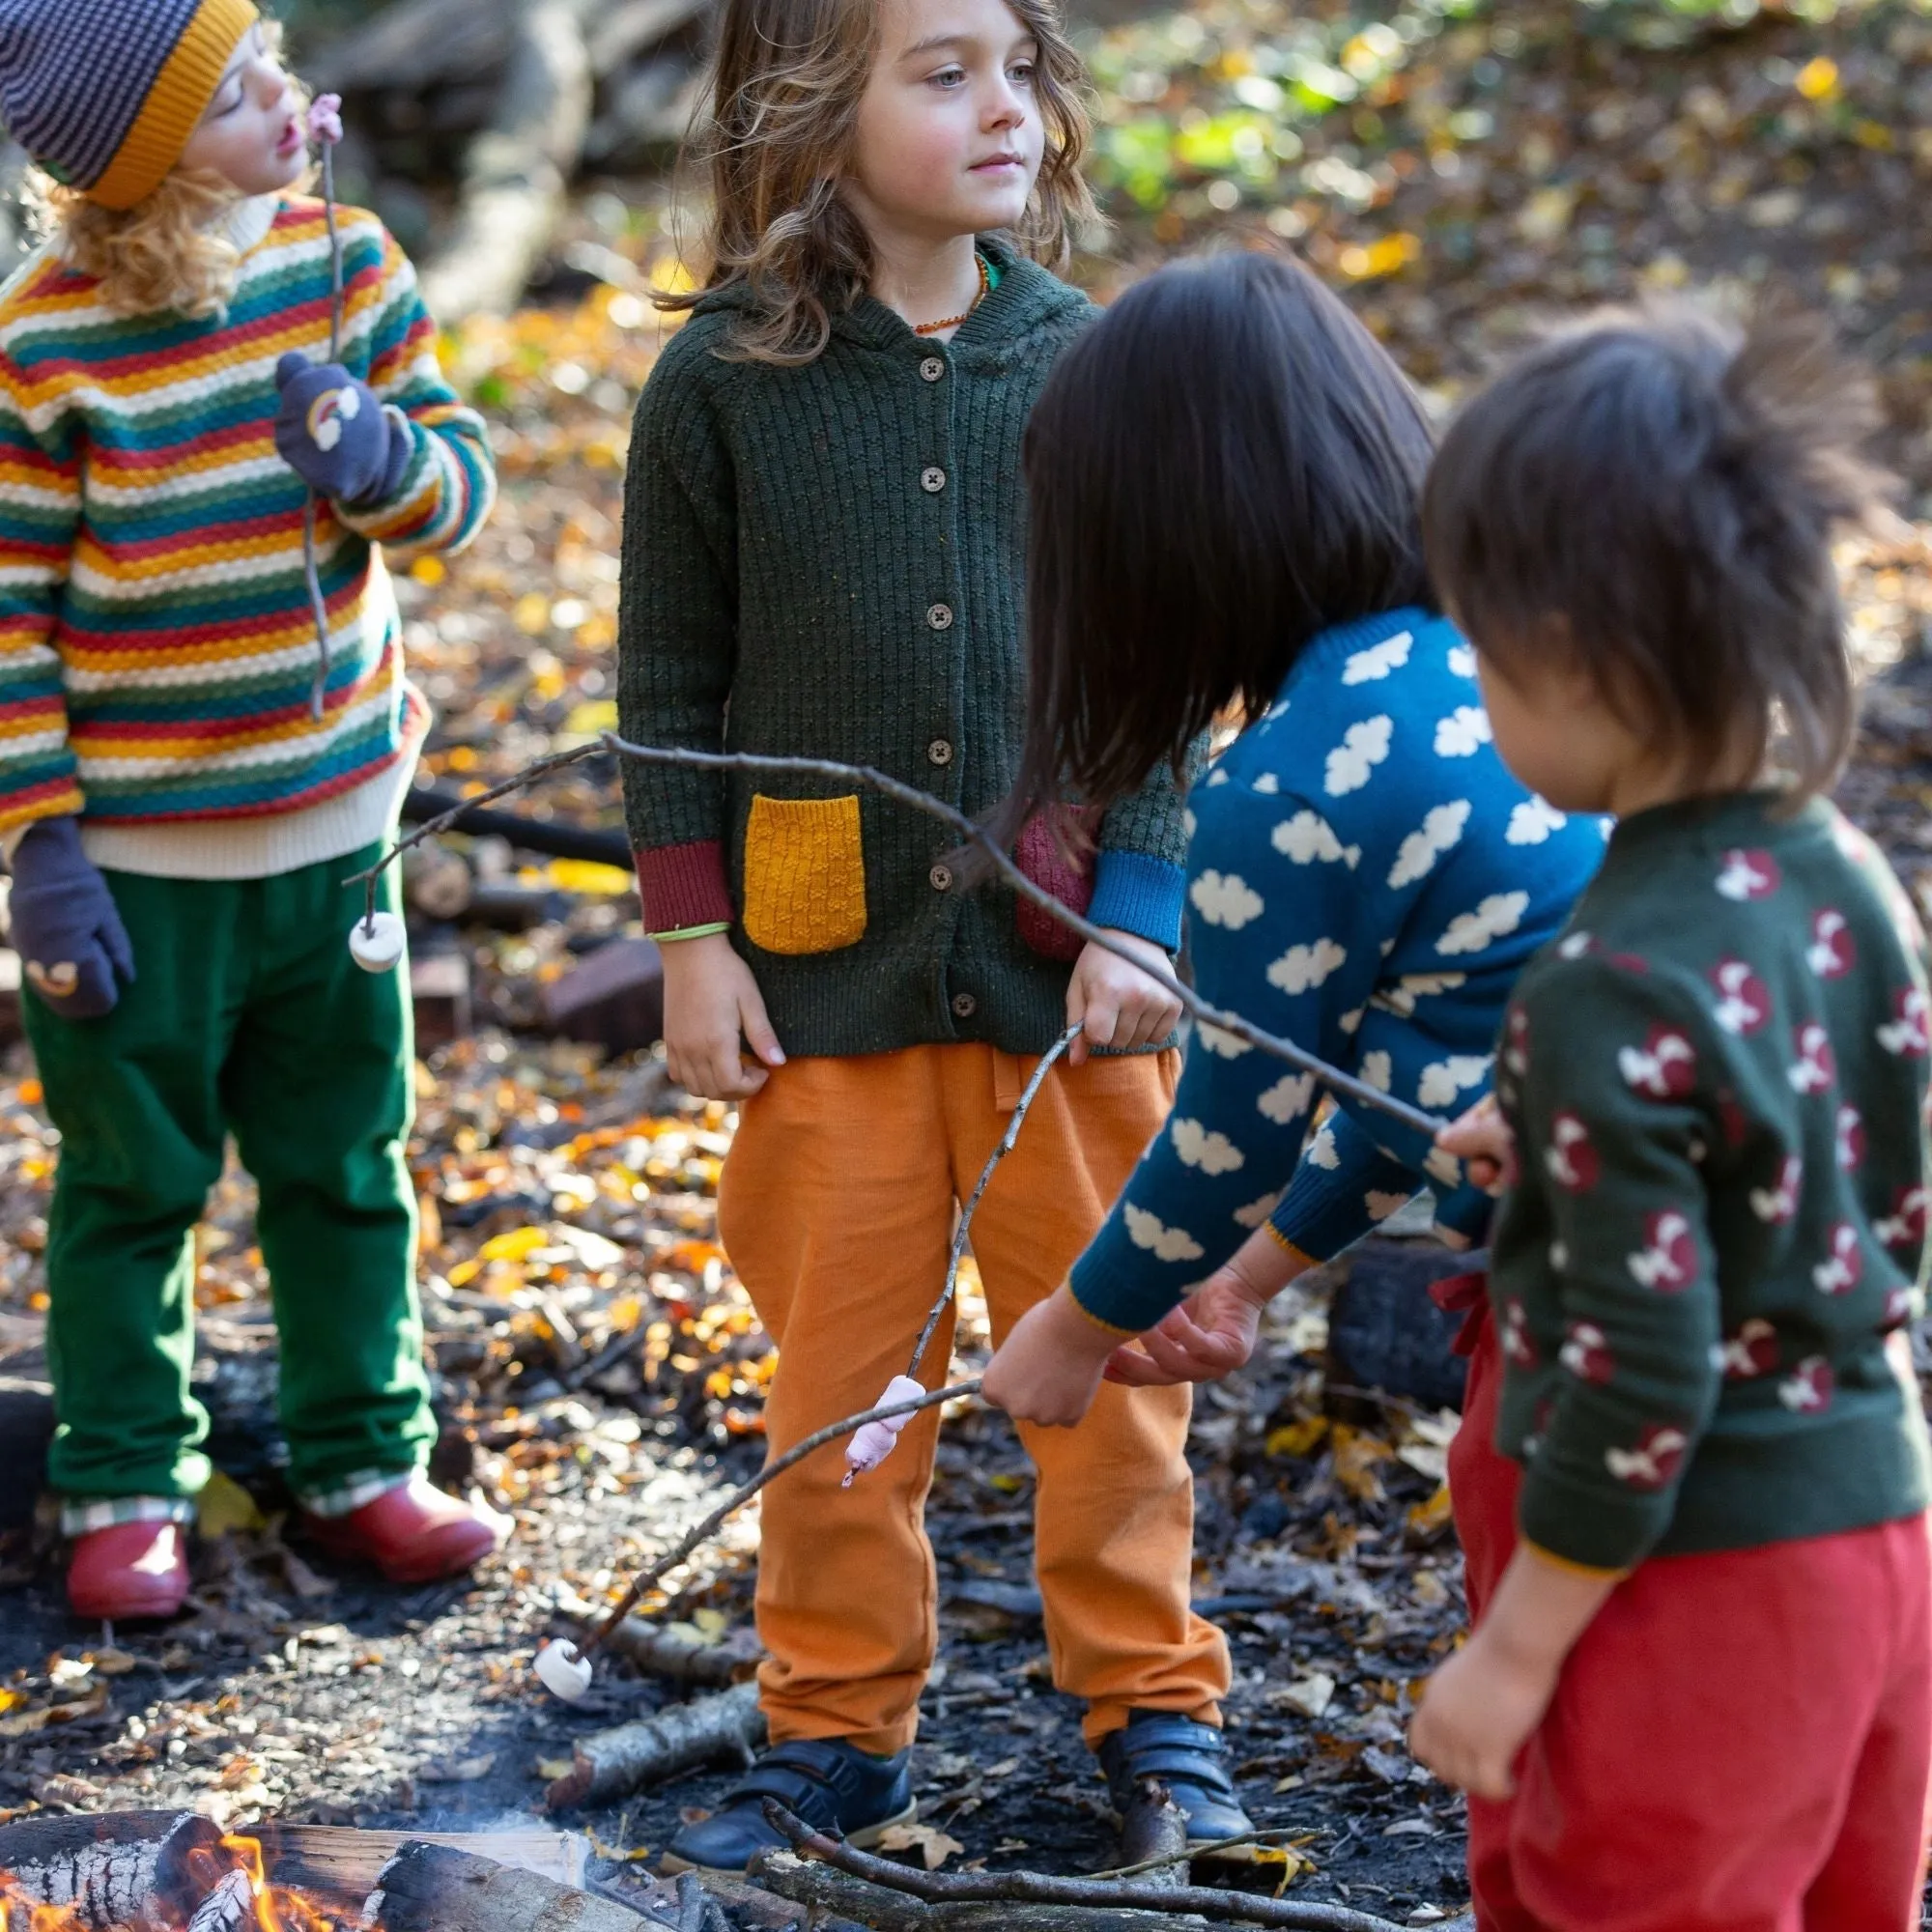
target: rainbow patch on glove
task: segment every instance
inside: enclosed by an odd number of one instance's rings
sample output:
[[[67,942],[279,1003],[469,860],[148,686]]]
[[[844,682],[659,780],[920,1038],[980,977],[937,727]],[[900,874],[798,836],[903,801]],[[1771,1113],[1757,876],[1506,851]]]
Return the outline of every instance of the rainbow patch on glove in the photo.
[[[341,440],[342,425],[356,418],[360,412],[359,394],[354,386],[345,386],[322,391],[310,405],[306,417],[306,429],[312,443],[325,452],[333,450]]]

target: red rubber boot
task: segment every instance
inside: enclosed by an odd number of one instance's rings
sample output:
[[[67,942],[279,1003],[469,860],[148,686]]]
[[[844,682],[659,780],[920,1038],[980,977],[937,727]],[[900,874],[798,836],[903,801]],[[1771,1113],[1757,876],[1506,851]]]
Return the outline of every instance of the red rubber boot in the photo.
[[[181,1610],[189,1586],[185,1527],[178,1522],[146,1520],[112,1525],[85,1533],[75,1541],[66,1582],[72,1611],[83,1618],[120,1621],[172,1617]]]
[[[438,1490],[424,1477],[418,1474],[346,1515],[327,1518],[303,1512],[303,1525],[311,1540],[333,1556],[369,1563],[394,1583],[421,1583],[463,1574],[499,1546],[509,1524]]]

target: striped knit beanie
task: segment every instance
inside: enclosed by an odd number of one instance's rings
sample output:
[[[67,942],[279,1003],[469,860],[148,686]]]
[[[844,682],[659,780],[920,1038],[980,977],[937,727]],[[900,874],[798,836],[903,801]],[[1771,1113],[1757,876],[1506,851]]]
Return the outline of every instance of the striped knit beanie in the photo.
[[[173,168],[206,110],[240,42],[258,17],[253,0],[0,0],[0,116],[10,133],[45,172],[112,210],[130,209],[151,193]]]

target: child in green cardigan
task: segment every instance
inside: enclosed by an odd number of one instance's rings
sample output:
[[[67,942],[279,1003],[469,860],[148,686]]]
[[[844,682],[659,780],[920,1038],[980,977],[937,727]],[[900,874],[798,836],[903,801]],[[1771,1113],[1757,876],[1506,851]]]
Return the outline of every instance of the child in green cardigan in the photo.
[[[1919,1924],[1932,1750],[1932,1584],[1925,1427],[1904,1327],[1920,1311],[1926,1251],[1928,1008],[1918,922],[1878,852],[1821,797],[1849,746],[1855,709],[1828,535],[1870,501],[1873,479],[1851,452],[1877,412],[1813,324],[1761,319],[1746,333],[1680,312],[1605,318],[1535,352],[1470,405],[1448,434],[1426,490],[1425,532],[1434,578],[1476,649],[1487,709],[1503,761],[1559,810],[1618,816],[1605,864],[1563,932],[1523,972],[1502,1032],[1495,1090],[1518,1169],[1494,1234],[1487,1317],[1449,1468],[1475,1631],[1432,1681],[1412,1733],[1417,1757],[1469,1793],[1471,1882],[1483,1932],[1691,1932],[1743,1927],[1901,1928]],[[1487,1145],[1480,1122],[1444,1137],[1465,1157]]]
[[[1094,311],[1044,269],[1083,212],[1078,64],[1047,0],[727,0],[713,84],[711,275],[644,391],[628,483],[619,703],[626,735],[645,743],[817,756],[879,768],[980,814],[1009,791],[1023,733],[1021,432],[1050,367]],[[1024,911],[1009,893],[956,890],[945,829],[888,801],[821,783],[627,766],[625,786],[647,923],[664,942],[668,1064],[689,1090],[743,1102],[720,1200],[723,1239],[781,1355],[768,1413],[772,1452],[873,1401],[904,1364],[942,1282],[957,1205],[1004,1131],[1032,1065],[1074,1022],[1083,1038],[1048,1080],[972,1229],[996,1336],[1055,1289],[1169,1109],[1177,1003],[1148,974]],[[765,1796],[863,1843],[912,1812],[908,1748],[936,1639],[934,1562],[921,1523],[938,1421],[931,1412],[909,1425],[893,1459],[845,1491],[837,1457],[809,1462],[775,1484],[765,1504],[757,1601],[771,1749],[719,1811],[671,1841],[671,1863],[736,1869],[778,1837],[761,1814]],[[1222,1637],[1188,1609],[1192,1524],[1185,1390],[1113,1389],[1079,1432],[1023,1432],[1038,1465],[1037,1567],[1057,1684],[1088,1704],[1087,1727],[1123,1809],[1158,1772],[1203,1839],[1243,1831],[1217,1727],[1229,1666]],[[1072,875],[1043,824],[1021,837],[1020,858],[1155,966],[1178,945],[1184,838],[1175,782],[1162,771],[1094,823],[1092,875]]]

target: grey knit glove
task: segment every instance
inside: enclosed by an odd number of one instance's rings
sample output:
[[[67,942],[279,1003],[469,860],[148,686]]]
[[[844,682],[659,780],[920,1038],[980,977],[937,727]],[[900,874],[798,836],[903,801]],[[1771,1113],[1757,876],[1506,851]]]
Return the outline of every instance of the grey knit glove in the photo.
[[[31,824],[14,853],[10,915],[14,947],[22,959],[25,980],[54,1012],[66,1019],[97,1018],[110,1011],[117,1003],[120,984],[131,983],[135,976],[131,946],[103,876],[82,851],[77,819],[63,815]]]
[[[373,390],[339,363],[311,364],[299,351],[282,355],[275,371],[281,400],[274,425],[274,440],[280,454],[313,491],[352,507],[382,502],[399,488],[412,453],[413,440],[405,424],[384,408]]]

